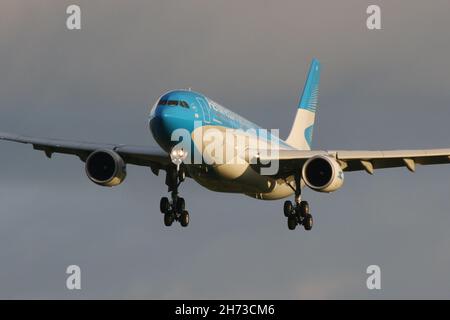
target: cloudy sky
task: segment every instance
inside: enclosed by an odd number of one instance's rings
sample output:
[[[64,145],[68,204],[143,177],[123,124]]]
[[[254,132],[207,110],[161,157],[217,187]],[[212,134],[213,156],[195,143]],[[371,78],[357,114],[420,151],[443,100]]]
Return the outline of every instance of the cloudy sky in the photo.
[[[149,107],[161,93],[169,89],[191,87],[266,128],[279,128],[282,136],[287,135],[310,61],[314,56],[323,62],[321,89],[313,147],[323,149],[378,149],[450,147],[450,41],[449,0],[421,1],[268,1],[162,1],[3,0],[0,4],[0,131],[88,141],[156,145],[146,125]],[[83,163],[76,158],[60,155],[51,160],[27,146],[1,142],[0,172],[0,298],[171,298],[175,299],[224,298],[304,299],[313,298],[450,298],[450,166],[418,167],[415,175],[403,168],[375,172],[374,177],[363,173],[347,173],[345,187],[330,196],[306,190],[303,197],[310,202],[316,225],[311,232],[288,231],[282,211],[282,201],[264,202],[238,195],[213,193],[188,180],[181,188],[192,218],[189,228],[164,227],[158,199],[167,194],[163,176],[156,177],[145,167],[129,167],[127,181],[113,190],[94,185],[85,176]],[[65,29],[66,9],[71,3],[82,6],[82,29],[76,32]],[[81,266],[82,290],[76,292],[65,289],[66,266],[73,264]],[[380,4],[382,12],[382,30],[370,31],[365,27],[367,5]],[[366,267],[373,264],[381,266],[381,291],[366,289]]]

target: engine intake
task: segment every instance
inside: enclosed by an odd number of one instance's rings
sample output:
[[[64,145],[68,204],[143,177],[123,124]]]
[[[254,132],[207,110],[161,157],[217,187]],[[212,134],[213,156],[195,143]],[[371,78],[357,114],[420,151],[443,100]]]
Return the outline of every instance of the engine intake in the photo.
[[[126,165],[123,159],[115,152],[111,150],[97,150],[90,154],[86,161],[85,169],[88,177],[91,181],[99,185],[104,186],[110,187],[119,185],[125,180],[126,176]]]
[[[307,160],[302,169],[302,176],[304,181],[307,186],[316,191],[323,192],[332,192],[337,190],[342,186],[344,181],[344,177],[343,172],[338,162],[332,157],[319,155],[311,158]]]

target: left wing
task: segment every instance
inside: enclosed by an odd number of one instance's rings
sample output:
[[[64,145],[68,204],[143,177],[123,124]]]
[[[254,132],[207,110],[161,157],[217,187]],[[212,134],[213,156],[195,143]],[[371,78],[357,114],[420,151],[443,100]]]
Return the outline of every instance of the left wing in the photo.
[[[57,139],[41,138],[37,138],[7,133],[0,132],[0,140],[4,140],[33,145],[33,149],[44,151],[47,157],[51,158],[53,153],[58,153],[76,155],[83,161],[95,150],[104,149],[112,150],[118,153],[126,163],[141,166],[149,166],[154,172],[160,169],[165,169],[172,164],[169,155],[162,150],[158,148],[143,146],[136,146],[120,144],[107,144],[83,142],[72,141]]]
[[[375,169],[379,169],[399,167],[407,167],[410,171],[415,172],[416,164],[425,165],[429,165],[450,163],[450,149],[422,149],[420,150],[395,150],[373,151],[353,151],[347,150],[325,151],[280,150],[277,155],[261,156],[257,154],[254,160],[259,160],[263,163],[269,161],[274,161],[279,160],[279,173],[276,175],[283,177],[295,173],[310,158],[317,155],[327,155],[336,159],[344,171],[359,171],[363,170],[373,175]]]

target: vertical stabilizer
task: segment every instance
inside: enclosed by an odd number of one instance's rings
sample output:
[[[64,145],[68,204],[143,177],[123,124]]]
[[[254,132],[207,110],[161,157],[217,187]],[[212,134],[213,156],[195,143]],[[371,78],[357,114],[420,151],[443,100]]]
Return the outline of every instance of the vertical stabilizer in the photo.
[[[291,131],[286,141],[290,146],[303,150],[310,150],[311,146],[314,122],[315,120],[315,115],[318,101],[318,97],[320,77],[320,72],[321,68],[320,63],[317,59],[313,59],[311,63],[308,75],[298,107],[297,111]]]

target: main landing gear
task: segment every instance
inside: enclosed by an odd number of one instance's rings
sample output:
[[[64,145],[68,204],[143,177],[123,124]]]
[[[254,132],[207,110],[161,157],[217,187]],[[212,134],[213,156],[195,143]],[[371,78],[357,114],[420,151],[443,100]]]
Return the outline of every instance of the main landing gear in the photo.
[[[168,191],[171,192],[171,201],[166,197],[161,198],[160,205],[160,210],[163,215],[164,213],[164,222],[165,226],[171,226],[174,221],[178,221],[182,227],[188,227],[190,219],[189,212],[185,208],[185,202],[184,198],[178,196],[178,188],[181,183],[185,180],[185,174],[183,168],[177,168],[177,170],[167,170],[166,183],[168,187]]]
[[[285,201],[284,206],[284,214],[287,219],[287,223],[289,230],[293,230],[299,225],[303,225],[304,229],[308,231],[312,229],[313,225],[313,218],[310,212],[309,205],[307,201],[301,201],[301,187],[300,182],[301,178],[298,174],[295,178],[295,182],[296,186],[294,190],[295,192],[295,205],[290,201]]]

